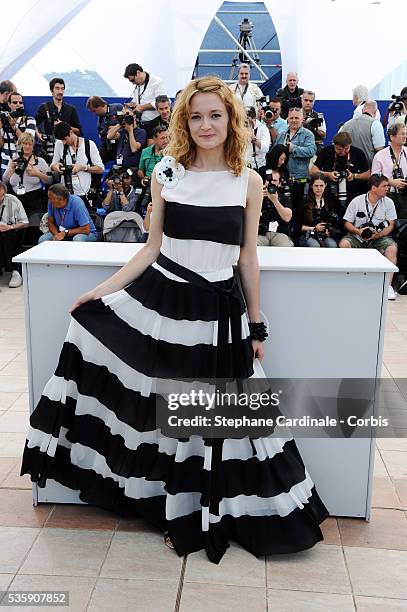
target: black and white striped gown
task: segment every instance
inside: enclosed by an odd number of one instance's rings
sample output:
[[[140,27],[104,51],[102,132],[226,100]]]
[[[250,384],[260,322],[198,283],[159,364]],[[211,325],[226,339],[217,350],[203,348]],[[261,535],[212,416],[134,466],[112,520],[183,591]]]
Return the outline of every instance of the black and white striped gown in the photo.
[[[21,472],[29,474],[42,487],[49,477],[79,492],[83,501],[115,510],[142,516],[164,531],[168,532],[179,556],[204,548],[211,562],[219,563],[231,539],[235,540],[255,555],[292,552],[309,548],[323,538],[318,524],[328,515],[304,466],[294,441],[271,436],[257,439],[228,439],[212,444],[197,436],[179,440],[166,437],[155,426],[156,380],[174,378],[248,377],[253,375],[253,357],[243,299],[233,277],[232,266],[237,262],[243,238],[243,222],[249,171],[236,178],[232,172],[187,172],[175,187],[161,190],[166,206],[163,240],[159,259],[126,288],[84,305],[74,311],[55,374],[47,383],[40,401],[31,417]],[[185,268],[199,274],[203,287],[174,273]],[[255,362],[256,375],[264,376],[259,365]]]

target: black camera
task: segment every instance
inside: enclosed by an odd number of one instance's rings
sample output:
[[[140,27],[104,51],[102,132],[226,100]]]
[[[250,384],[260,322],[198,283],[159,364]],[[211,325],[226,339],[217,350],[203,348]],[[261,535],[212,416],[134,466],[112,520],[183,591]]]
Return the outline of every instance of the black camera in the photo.
[[[25,170],[27,166],[27,162],[24,158],[22,154],[20,154],[13,160],[16,164],[16,167],[14,171],[20,178],[20,180],[22,180]]]
[[[25,114],[26,114],[23,106],[22,106],[17,109],[13,111],[9,112],[9,117],[16,119],[25,116]]]
[[[73,165],[69,165],[65,163],[63,159],[61,159],[60,162],[61,166],[60,167],[64,180],[64,181],[65,186],[72,195],[74,192],[72,179]]]
[[[122,127],[124,127],[127,125],[134,125],[135,121],[135,119],[132,114],[127,113],[125,114],[124,115],[121,124]]]
[[[407,100],[407,96],[405,95],[401,96],[393,94],[391,97],[394,102],[392,102],[388,108],[389,112],[393,112],[396,114],[400,114],[404,112],[404,101]]]
[[[324,120],[323,113],[319,113],[315,112],[317,113],[311,113],[307,115],[304,121],[304,127],[305,127],[311,131],[315,131],[316,130],[323,124]]]
[[[267,189],[268,193],[272,195],[277,193],[278,191],[278,187],[272,183],[270,182],[268,185]]]
[[[346,180],[348,176],[348,171],[346,170],[340,170],[336,171],[337,176],[336,180],[338,183],[343,180]]]
[[[256,119],[257,115],[256,113],[256,109],[254,107],[250,107],[246,109],[246,113],[248,118],[251,119]]]
[[[366,222],[359,227],[364,229],[361,233],[361,236],[364,241],[370,241],[375,232],[380,231],[386,227],[385,223],[382,222],[376,226],[372,223],[370,222]]]

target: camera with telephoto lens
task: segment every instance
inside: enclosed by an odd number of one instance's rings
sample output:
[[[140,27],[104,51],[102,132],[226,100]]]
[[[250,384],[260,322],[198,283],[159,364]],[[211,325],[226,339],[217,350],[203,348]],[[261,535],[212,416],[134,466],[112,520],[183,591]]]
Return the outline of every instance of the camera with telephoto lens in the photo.
[[[63,159],[62,160],[61,158],[60,163],[61,164],[60,169],[64,179],[64,182],[65,186],[72,195],[74,192],[72,178],[73,169],[73,165],[69,165],[65,163]]]
[[[348,170],[336,170],[336,178],[335,183],[330,183],[331,192],[337,197],[339,202],[341,206],[345,208],[347,204],[347,184]]]
[[[310,130],[311,131],[315,131],[322,125],[324,121],[324,117],[322,113],[315,112],[314,114],[314,112],[307,115],[306,116],[304,122],[304,127]]]
[[[386,227],[386,223],[382,222],[376,226],[372,223],[370,222],[366,222],[359,227],[364,229],[361,233],[361,238],[368,244],[375,232],[380,231]]]
[[[403,113],[405,108],[404,105],[404,101],[407,100],[407,95],[399,96],[401,95],[394,95],[394,93],[391,97],[394,102],[393,102],[389,105],[388,110],[389,112],[393,112],[396,114],[401,114]]]
[[[20,153],[12,160],[16,163],[16,167],[14,171],[20,178],[21,182],[27,165],[27,161],[26,161],[21,153]]]
[[[265,114],[265,118],[272,118],[274,115],[273,111],[269,108],[270,96],[263,96],[257,100],[261,110],[263,110]]]
[[[151,200],[151,177],[144,177],[143,180],[143,184],[144,186],[142,192],[140,203],[140,207],[144,217],[144,215]]]

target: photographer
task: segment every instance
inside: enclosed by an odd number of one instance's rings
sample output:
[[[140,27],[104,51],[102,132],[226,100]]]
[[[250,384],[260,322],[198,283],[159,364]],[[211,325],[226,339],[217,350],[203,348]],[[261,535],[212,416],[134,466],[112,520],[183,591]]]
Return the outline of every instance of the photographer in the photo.
[[[105,169],[96,146],[94,142],[83,138],[76,135],[67,123],[62,122],[55,126],[55,136],[57,140],[55,145],[54,156],[52,161],[51,170],[58,173],[61,177],[61,181],[67,188],[70,193],[77,195],[83,200],[86,206],[89,206],[87,195],[91,185],[91,174],[102,174]]]
[[[241,63],[238,69],[237,76],[237,83],[230,84],[229,87],[246,109],[252,107],[257,109],[257,101],[264,96],[257,84],[250,82],[250,66],[246,63]]]
[[[138,169],[142,148],[146,145],[147,137],[146,131],[136,126],[135,121],[134,113],[133,109],[125,105],[124,112],[121,123],[110,127],[107,134],[107,139],[117,141],[117,147],[116,166],[120,166],[124,169],[133,169],[134,171]]]
[[[328,179],[331,191],[337,198],[343,209],[344,209],[351,200],[358,195],[366,191],[366,182],[370,175],[370,168],[369,163],[363,151],[351,145],[352,141],[350,135],[346,132],[340,132],[334,136],[332,145],[325,146],[320,152],[310,170],[311,175],[322,174]]]
[[[323,113],[313,111],[316,97],[314,92],[306,89],[301,96],[301,103],[304,119],[303,126],[312,132],[314,136],[316,145],[317,155],[323,147],[323,142],[326,136],[326,125]]]
[[[339,244],[340,248],[375,248],[395,265],[397,264],[397,245],[390,235],[394,229],[397,216],[394,204],[391,199],[387,197],[389,182],[386,176],[377,174],[372,174],[368,181],[369,189],[367,194],[357,196],[350,203],[344,215],[345,229],[348,233],[343,237]],[[396,296],[391,284],[392,273],[388,290],[388,299],[394,300]]]
[[[34,142],[34,137],[30,134],[26,132],[20,135],[17,143],[18,149],[22,149],[15,159],[10,160],[6,171],[3,176],[4,182],[10,184],[14,192],[21,202],[27,215],[29,215],[33,212],[40,211],[46,212],[47,202],[46,192],[42,188],[43,184],[49,184],[53,181],[49,174],[50,168],[43,158],[38,157],[33,154]]]
[[[155,105],[155,101],[158,96],[166,94],[164,83],[162,79],[148,73],[137,63],[133,63],[126,66],[124,76],[135,86],[132,105],[134,112],[140,116],[143,129],[150,133],[154,126],[153,122],[159,115]]]
[[[137,210],[137,195],[132,183],[132,174],[124,170],[119,173],[111,175],[106,181],[109,190],[105,198],[102,203],[103,208],[109,213],[114,211],[133,212],[140,212]]]
[[[393,201],[395,205],[398,218],[407,219],[407,151],[406,142],[407,130],[404,125],[395,123],[387,131],[389,142],[389,146],[378,152],[373,159],[372,168],[372,174],[382,174],[389,177],[389,196]]]
[[[49,88],[52,94],[52,100],[41,104],[38,109],[35,117],[37,128],[37,136],[39,140],[44,145],[44,155],[49,162],[52,161],[55,142],[55,126],[62,122],[68,123],[71,127],[73,132],[78,135],[81,135],[82,131],[77,111],[75,107],[63,101],[65,89],[65,81],[60,77],[54,77],[49,83]]]
[[[1,171],[2,175],[6,171],[9,162],[13,157],[16,150],[16,144],[19,137],[23,132],[30,133],[34,138],[36,131],[36,124],[34,118],[26,115],[22,96],[18,92],[13,92],[9,94],[8,106],[9,110],[6,112],[0,112],[0,147],[2,147],[1,154]]]
[[[8,103],[9,97],[12,92],[17,92],[16,86],[9,80],[5,80],[0,82],[0,111],[8,112],[9,110]]]
[[[269,170],[264,171],[263,201],[258,233],[257,244],[259,246],[293,247],[294,245],[289,236],[289,223],[292,217],[292,212],[290,199],[286,197],[282,188],[280,173],[276,170]]]
[[[153,138],[153,134],[154,128],[160,126],[164,127],[168,129],[171,116],[171,102],[167,95],[161,95],[156,98],[155,103],[159,116],[150,124],[153,126],[151,130],[147,135],[147,145],[150,146],[154,143]]]
[[[257,119],[256,114],[256,109],[253,107],[247,109],[247,116],[249,128],[251,129],[251,138],[246,151],[246,161],[249,166],[258,172],[265,165],[266,159],[266,154],[269,150],[270,146],[270,136],[269,131],[266,126]]]
[[[289,108],[297,107],[301,107],[301,100],[300,96],[304,93],[303,89],[298,87],[298,77],[296,72],[288,72],[286,79],[286,87],[278,89],[276,96],[281,99],[282,106],[282,110],[281,115],[285,120],[288,116],[288,112]]]
[[[83,201],[79,196],[70,194],[67,188],[61,184],[53,184],[48,191],[48,232],[42,235],[39,239],[39,243],[52,240],[56,241],[93,242],[97,240],[97,231],[86,207]]]
[[[292,179],[291,192],[293,210],[296,210],[301,204],[304,194],[304,190],[308,181],[310,160],[314,156],[316,151],[315,140],[313,134],[302,126],[303,120],[302,110],[299,108],[290,108],[287,119],[288,127],[286,131],[280,134],[273,148],[278,145],[282,144],[288,148],[289,152],[288,166],[289,174]]]
[[[97,96],[92,96],[87,99],[86,106],[88,110],[98,117],[98,122],[97,127],[98,133],[101,143],[98,148],[103,163],[116,160],[117,154],[117,142],[108,139],[107,136],[109,128],[113,125],[118,125],[121,121],[121,116],[123,113],[123,105],[119,103],[112,103],[110,104],[103,99]]]
[[[287,130],[287,124],[286,120],[281,118],[281,100],[278,98],[270,98],[268,103],[269,108],[265,110],[263,120],[268,129],[270,134],[271,144],[273,145],[280,134]]]
[[[387,110],[387,129],[396,123],[398,123],[407,126],[407,87],[404,87],[400,92],[399,96],[393,95],[392,96],[393,101],[390,104]]]
[[[370,164],[371,164],[376,153],[385,147],[385,139],[383,127],[380,121],[374,118],[377,110],[377,104],[375,100],[367,100],[364,105],[362,113],[357,115],[343,124],[339,131],[340,132],[344,131],[350,134],[353,145],[363,151]]]
[[[147,206],[151,200],[151,196],[150,181],[155,165],[160,162],[163,156],[163,151],[168,143],[168,132],[166,126],[162,125],[153,129],[153,144],[142,151],[139,165],[138,176],[141,181],[143,192],[140,201],[140,214],[145,215]]]
[[[12,259],[22,252],[21,245],[23,230],[29,226],[27,216],[21,203],[18,198],[13,195],[7,193],[7,186],[0,180],[0,272],[4,269],[8,272],[11,272],[11,278],[9,282],[9,288],[16,288],[22,285],[21,269],[21,264],[13,263]]]
[[[266,168],[279,171],[281,179],[283,185],[287,185],[290,184],[290,179],[289,175],[288,164],[289,152],[288,147],[282,144],[278,144],[273,147],[266,156]]]
[[[338,205],[327,189],[327,179],[321,174],[316,174],[310,180],[308,193],[303,206],[298,211],[298,216],[296,221],[296,225],[300,234],[298,242],[298,245],[302,247],[314,247],[336,248],[341,234],[341,228],[340,212],[338,209]]]

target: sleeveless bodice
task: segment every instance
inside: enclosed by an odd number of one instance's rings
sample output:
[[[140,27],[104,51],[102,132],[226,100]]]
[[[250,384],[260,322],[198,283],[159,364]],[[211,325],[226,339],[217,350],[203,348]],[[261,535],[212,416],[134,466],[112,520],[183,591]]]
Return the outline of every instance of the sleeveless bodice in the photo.
[[[212,171],[204,172],[186,171],[185,175],[174,188],[163,187],[161,194],[165,202],[165,217],[161,252],[170,259],[214,281],[229,277],[233,265],[237,263],[244,235],[244,218],[249,170],[245,169],[240,177],[235,176],[232,171]]]

